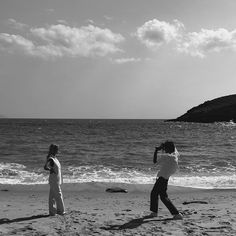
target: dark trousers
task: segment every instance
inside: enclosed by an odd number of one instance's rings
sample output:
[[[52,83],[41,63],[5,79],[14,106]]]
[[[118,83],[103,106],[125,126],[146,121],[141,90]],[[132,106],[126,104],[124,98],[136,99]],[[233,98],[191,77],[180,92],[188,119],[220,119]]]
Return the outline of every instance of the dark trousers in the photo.
[[[179,213],[175,206],[172,203],[168,197],[166,190],[167,191],[168,180],[162,177],[159,177],[156,181],[153,188],[151,192],[150,199],[150,210],[153,212],[157,213],[158,211],[158,206],[159,194],[161,200],[168,209],[172,215],[178,214]]]

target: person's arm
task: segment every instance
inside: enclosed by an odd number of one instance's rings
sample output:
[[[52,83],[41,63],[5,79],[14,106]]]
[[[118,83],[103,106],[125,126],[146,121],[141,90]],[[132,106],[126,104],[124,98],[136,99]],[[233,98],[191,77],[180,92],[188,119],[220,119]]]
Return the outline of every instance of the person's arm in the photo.
[[[45,164],[44,167],[45,170],[47,170],[51,171],[54,165],[54,163],[52,159],[48,159]]]
[[[157,155],[158,151],[162,150],[163,148],[163,144],[159,145],[161,146],[155,148],[153,159],[153,162],[154,164],[157,163]]]
[[[154,165],[157,161],[157,154],[158,150],[159,149],[155,148],[153,159],[153,161]]]

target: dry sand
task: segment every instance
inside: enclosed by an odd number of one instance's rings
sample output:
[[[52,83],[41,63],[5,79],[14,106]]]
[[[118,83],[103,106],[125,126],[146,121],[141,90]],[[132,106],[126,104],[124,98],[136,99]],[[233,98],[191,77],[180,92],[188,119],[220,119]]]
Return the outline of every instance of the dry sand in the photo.
[[[184,216],[184,219],[176,221],[171,220],[171,215],[161,202],[159,206],[159,216],[155,218],[145,219],[145,216],[149,214],[149,194],[153,185],[131,185],[90,183],[88,184],[66,184],[62,185],[67,214],[63,216],[56,215],[52,217],[48,216],[48,206],[47,202],[49,187],[48,185],[36,185],[32,186],[22,185],[0,185],[0,235],[94,235],[133,235],[137,236],[141,235],[145,236],[156,235],[210,235],[231,236],[236,235],[236,190],[206,190],[176,187],[170,186],[168,192],[170,198]],[[106,188],[114,187],[116,186],[126,188],[129,193],[111,193],[105,192]],[[186,202],[190,204],[183,204]]]

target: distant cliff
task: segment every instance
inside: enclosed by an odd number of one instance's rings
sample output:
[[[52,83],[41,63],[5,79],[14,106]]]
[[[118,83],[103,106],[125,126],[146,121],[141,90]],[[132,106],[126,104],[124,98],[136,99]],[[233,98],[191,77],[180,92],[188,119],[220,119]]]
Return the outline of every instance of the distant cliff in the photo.
[[[236,122],[236,93],[235,95],[231,95],[217,98],[209,101],[204,102],[204,103],[194,107],[181,116],[175,119],[168,121],[174,121],[195,122],[203,123],[220,122],[227,122],[232,120],[232,121]]]

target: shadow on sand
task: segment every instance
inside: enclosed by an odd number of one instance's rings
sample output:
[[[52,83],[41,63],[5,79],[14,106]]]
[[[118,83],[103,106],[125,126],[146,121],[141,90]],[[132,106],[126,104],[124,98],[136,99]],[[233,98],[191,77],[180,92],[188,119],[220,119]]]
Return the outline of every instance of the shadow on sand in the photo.
[[[35,215],[27,217],[23,217],[14,219],[11,219],[11,220],[7,218],[4,218],[0,219],[0,225],[4,224],[8,224],[16,222],[20,222],[25,221],[36,219],[49,217],[49,215],[44,215],[40,214],[42,215]]]
[[[102,227],[99,229],[108,230],[116,230],[131,229],[136,228],[145,223],[154,222],[160,222],[169,221],[173,220],[173,218],[157,219],[152,218],[154,217],[147,216],[143,216],[145,217],[134,219],[124,224],[120,225],[110,225],[106,227]]]

